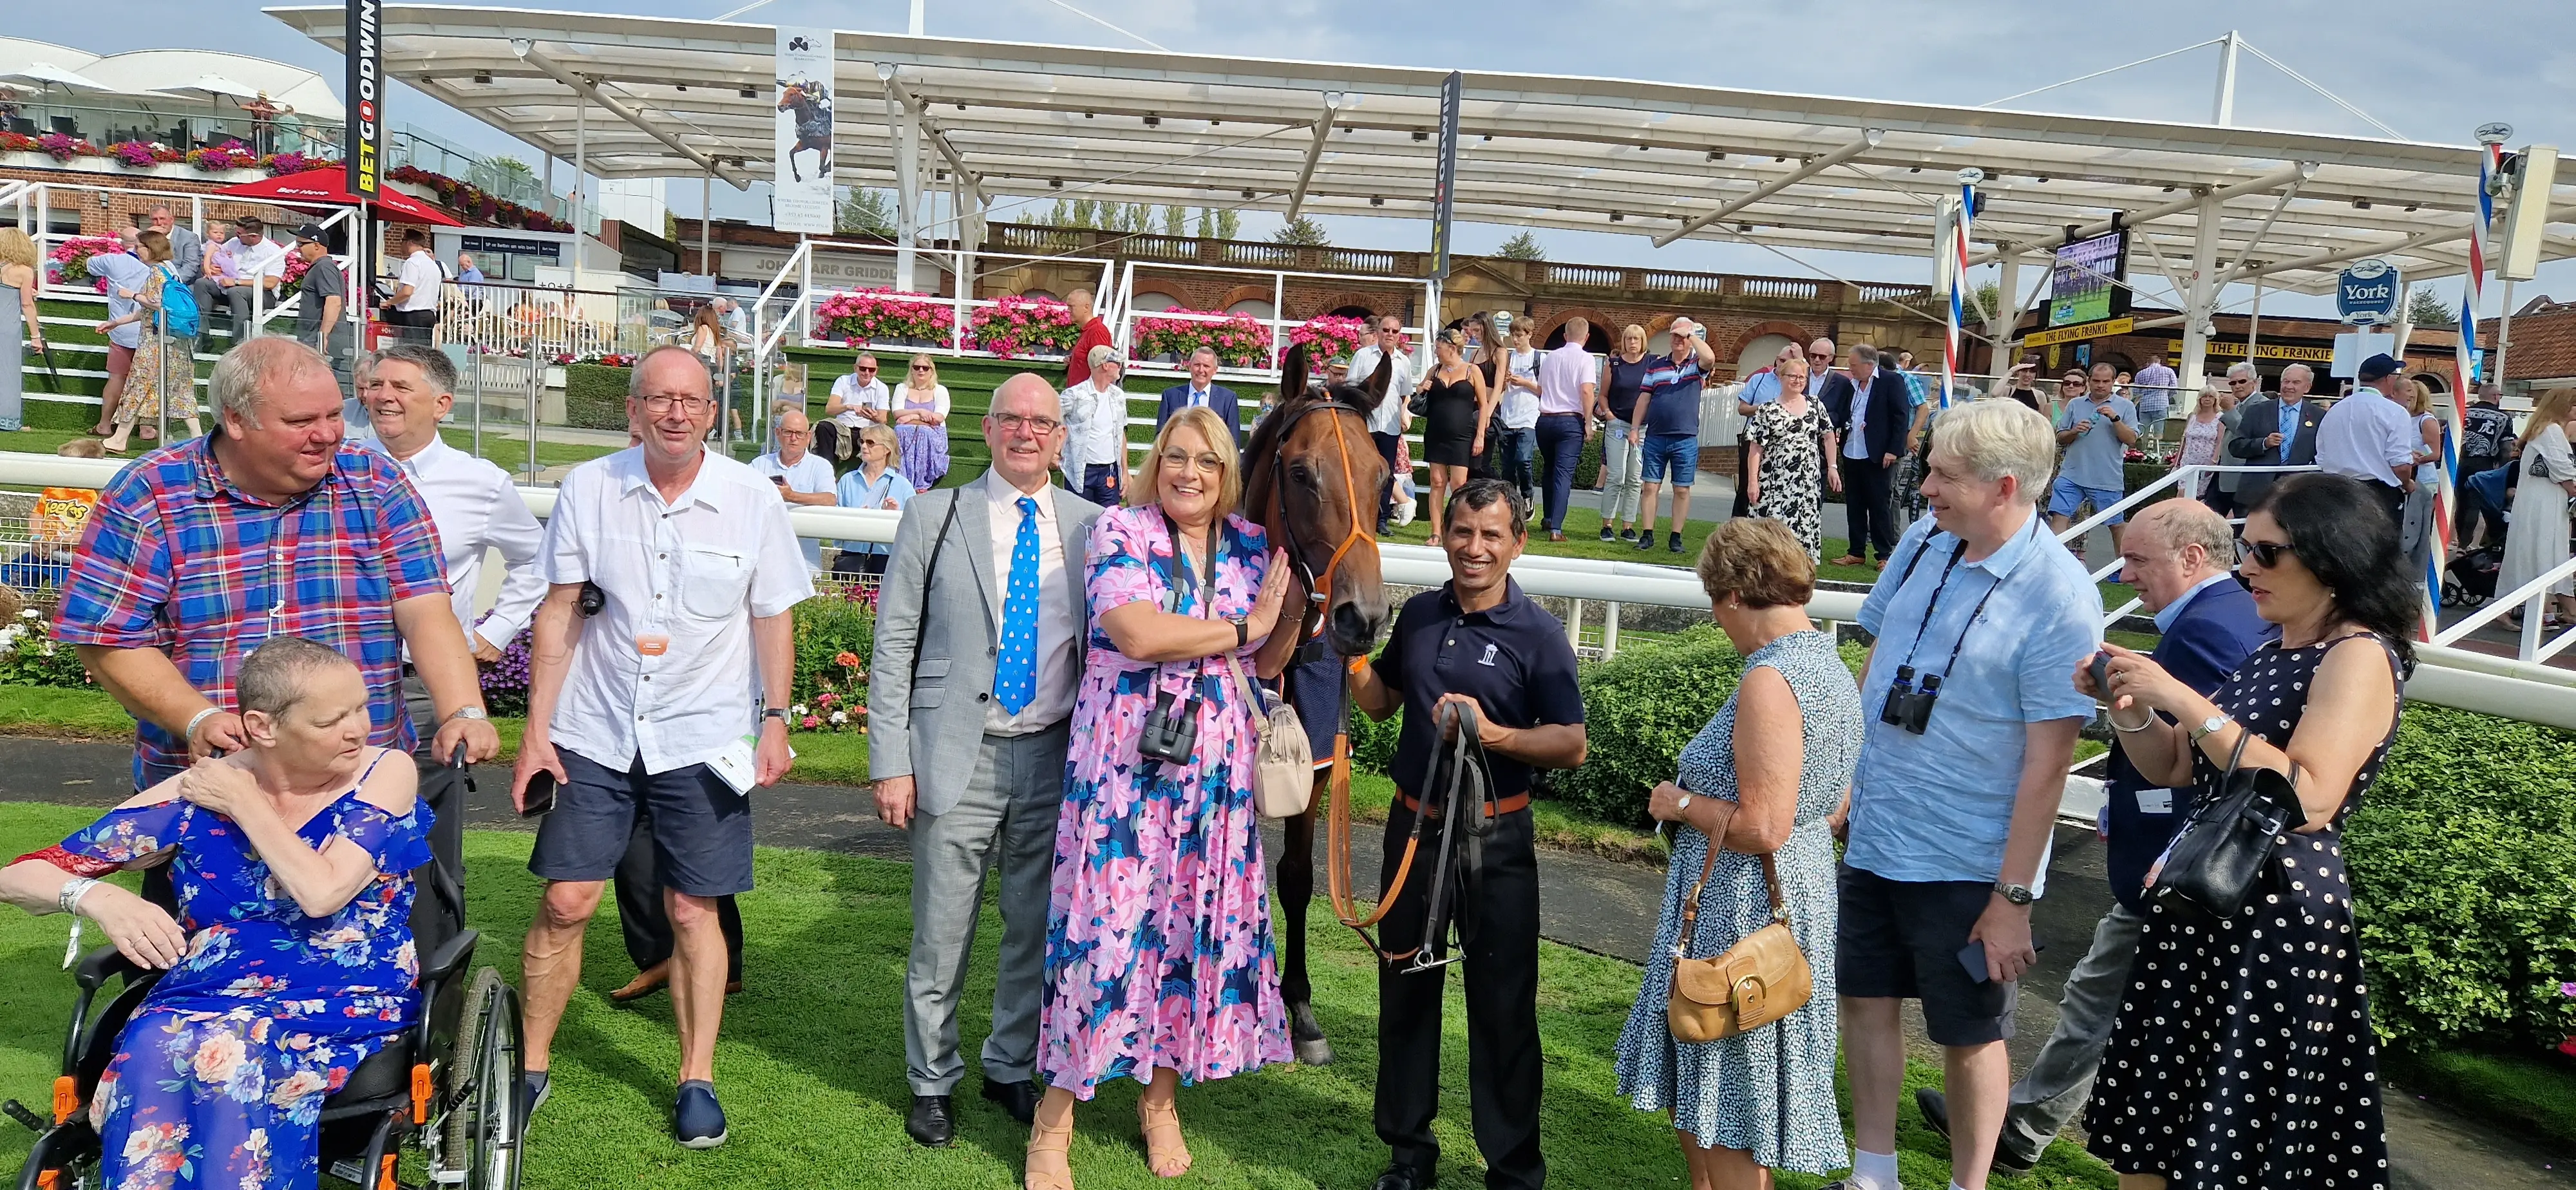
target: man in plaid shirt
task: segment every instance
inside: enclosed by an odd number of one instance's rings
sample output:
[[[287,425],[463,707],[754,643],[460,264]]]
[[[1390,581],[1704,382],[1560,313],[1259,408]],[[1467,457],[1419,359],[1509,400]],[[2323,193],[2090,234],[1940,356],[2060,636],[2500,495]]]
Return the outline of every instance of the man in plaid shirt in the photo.
[[[324,358],[290,338],[259,338],[224,355],[210,382],[222,427],[206,437],[162,447],[136,460],[103,488],[63,594],[53,638],[77,648],[90,674],[138,719],[135,786],[146,789],[208,755],[246,745],[233,682],[248,651],[274,636],[299,635],[336,649],[360,665],[370,692],[371,744],[409,751],[416,739],[403,697],[404,644],[438,711],[434,753],[445,758],[462,741],[472,761],[492,756],[499,741],[482,708],[478,674],[451,605],[437,532],[423,502],[389,457],[343,446],[342,395]]]

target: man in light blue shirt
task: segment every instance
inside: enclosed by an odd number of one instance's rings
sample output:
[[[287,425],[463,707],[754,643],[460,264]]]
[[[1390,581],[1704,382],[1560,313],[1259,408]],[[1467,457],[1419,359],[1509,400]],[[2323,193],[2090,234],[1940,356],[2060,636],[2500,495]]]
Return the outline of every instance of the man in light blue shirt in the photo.
[[[121,251],[96,253],[84,263],[90,275],[105,282],[108,318],[96,327],[108,340],[107,380],[103,389],[99,423],[93,433],[108,435],[142,339],[143,321],[126,321],[138,311],[138,299],[151,280],[152,269],[136,256],[139,232],[131,226],[116,229]]]
[[[2101,644],[2102,598],[2080,565],[2046,536],[2034,505],[2055,459],[2047,420],[2014,401],[1975,401],[1950,410],[1934,442],[1923,486],[1934,514],[1908,530],[1860,612],[1860,624],[1877,639],[1861,686],[1867,727],[1846,811],[1848,846],[1839,878],[1838,981],[1858,1152],[1850,1185],[1857,1190],[1898,1190],[1894,1160],[1896,1100],[1905,1069],[1899,1001],[1919,998],[1930,1038],[1945,1049],[1955,1184],[1982,1190],[2007,1103],[2015,982],[2034,961],[2029,919],[2074,742],[2095,708],[2072,684],[2072,673]]]
[[[2056,442],[2066,450],[2063,464],[2049,496],[2049,521],[2053,530],[2064,533],[2079,510],[2088,503],[2097,514],[2125,499],[2125,453],[2139,438],[2135,405],[2114,393],[2116,370],[2109,362],[2097,362],[2089,369],[2085,394],[2066,402],[2056,421]],[[2119,549],[2126,515],[2115,512],[2108,520],[2115,552]],[[2080,556],[2081,542],[2072,543]]]

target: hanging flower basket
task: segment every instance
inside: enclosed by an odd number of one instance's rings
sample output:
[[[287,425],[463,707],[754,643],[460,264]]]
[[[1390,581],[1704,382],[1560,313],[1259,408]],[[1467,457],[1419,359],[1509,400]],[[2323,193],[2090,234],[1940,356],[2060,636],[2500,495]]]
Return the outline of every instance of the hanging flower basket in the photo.
[[[1232,367],[1260,367],[1268,364],[1272,341],[1268,326],[1248,315],[1226,315],[1221,312],[1175,308],[1165,312],[1165,316],[1140,318],[1136,325],[1138,345],[1142,354],[1149,356],[1171,356],[1182,360],[1203,346],[1214,349],[1222,365]],[[1220,320],[1208,321],[1168,315],[1208,315]]]
[[[954,326],[954,312],[947,302],[926,296],[878,288],[832,294],[816,307],[817,338],[841,340],[846,346],[855,347],[869,344],[946,346]]]
[[[1081,333],[1066,304],[1050,299],[1032,299],[1014,295],[1001,297],[994,306],[975,309],[969,319],[967,347],[988,351],[1006,359],[1027,355],[1061,357],[1070,351]]]

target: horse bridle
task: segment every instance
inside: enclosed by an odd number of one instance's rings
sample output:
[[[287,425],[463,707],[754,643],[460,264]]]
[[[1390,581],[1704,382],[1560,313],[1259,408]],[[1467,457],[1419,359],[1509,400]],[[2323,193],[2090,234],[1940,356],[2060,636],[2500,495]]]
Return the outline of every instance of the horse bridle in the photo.
[[[1290,560],[1309,590],[1307,605],[1301,614],[1299,637],[1302,643],[1322,634],[1324,609],[1329,604],[1331,583],[1339,564],[1355,544],[1375,540],[1361,513],[1361,500],[1351,470],[1347,431],[1338,415],[1331,419],[1349,497],[1351,518],[1348,530],[1336,545],[1320,575],[1313,569],[1303,544],[1293,531],[1286,533],[1284,543]],[[1337,397],[1328,396],[1287,411],[1277,440],[1282,448],[1305,416],[1318,412],[1349,412],[1365,421],[1367,414],[1358,405]],[[1274,449],[1268,466],[1273,497],[1278,501],[1284,525],[1289,488],[1284,449]]]

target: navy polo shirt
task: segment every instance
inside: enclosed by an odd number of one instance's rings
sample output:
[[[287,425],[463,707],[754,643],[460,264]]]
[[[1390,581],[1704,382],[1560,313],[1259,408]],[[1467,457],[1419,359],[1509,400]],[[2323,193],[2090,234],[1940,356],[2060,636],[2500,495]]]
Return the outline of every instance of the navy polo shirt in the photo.
[[[1445,693],[1456,692],[1476,699],[1495,723],[1515,728],[1584,723],[1584,710],[1576,679],[1576,659],[1562,622],[1522,593],[1516,582],[1507,578],[1505,599],[1489,610],[1462,615],[1449,585],[1411,597],[1402,607],[1387,645],[1373,663],[1378,678],[1402,694],[1403,720],[1390,774],[1400,790],[1418,799],[1438,742],[1432,708]],[[1488,753],[1496,800],[1529,791],[1532,766],[1498,753]]]

